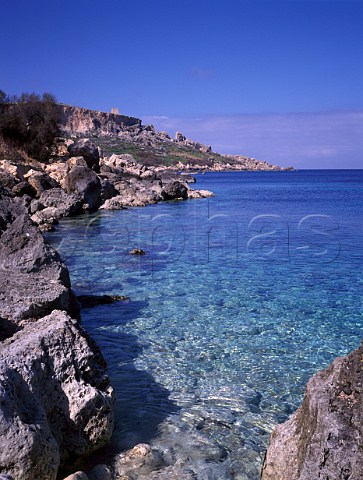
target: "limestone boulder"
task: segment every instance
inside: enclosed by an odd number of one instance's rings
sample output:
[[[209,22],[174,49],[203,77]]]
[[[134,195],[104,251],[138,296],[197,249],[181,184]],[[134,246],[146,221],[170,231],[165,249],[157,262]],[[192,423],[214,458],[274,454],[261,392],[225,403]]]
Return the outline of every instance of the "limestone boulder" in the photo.
[[[58,308],[77,314],[77,305],[74,300],[74,296],[70,290],[70,283],[68,271],[55,250],[46,243],[43,237],[25,212],[24,207],[8,198],[0,198],[0,317],[18,322],[27,318],[37,318],[50,313],[53,309]]]
[[[188,189],[187,196],[188,194],[188,199],[192,199],[207,198],[212,197],[215,195],[210,191],[206,190],[202,190]]]
[[[68,146],[68,151],[72,157],[77,157],[82,156],[86,162],[88,167],[94,171],[99,172],[100,164],[100,160],[99,151],[96,145],[93,144],[88,138],[83,138],[78,140],[74,143]]]
[[[82,204],[80,195],[74,194],[67,194],[63,189],[59,188],[53,188],[53,189],[45,191],[41,196],[39,200],[44,207],[51,207],[56,208],[59,214],[59,217],[64,216],[71,216],[82,212]]]
[[[188,196],[188,190],[186,186],[182,183],[178,181],[172,181],[163,185],[163,195],[165,200],[182,199],[186,199]]]
[[[51,314],[37,321],[27,324],[22,330],[0,344],[0,471],[21,480],[56,480],[58,467],[70,456],[89,453],[103,445],[109,440],[113,426],[113,392],[105,371],[105,363],[99,350],[77,323],[64,312],[56,310]]]
[[[84,208],[94,209],[99,205],[101,196],[101,181],[94,171],[87,167],[75,166],[71,170],[67,175],[65,179],[65,189],[68,194],[74,194],[80,197],[82,200]]]
[[[46,173],[53,179],[63,188],[64,188],[64,184],[65,178],[68,173],[70,169],[69,165],[65,162],[58,162],[45,166]]]
[[[347,356],[336,359],[328,368],[318,373],[309,381],[302,405],[285,423],[278,426],[272,433],[262,473],[262,480],[310,480],[314,479],[355,480],[363,479],[363,370],[362,366],[363,354],[363,345]]]
[[[58,187],[58,183],[45,172],[30,170],[24,177],[33,189],[37,198],[39,198],[44,191],[47,190]]]

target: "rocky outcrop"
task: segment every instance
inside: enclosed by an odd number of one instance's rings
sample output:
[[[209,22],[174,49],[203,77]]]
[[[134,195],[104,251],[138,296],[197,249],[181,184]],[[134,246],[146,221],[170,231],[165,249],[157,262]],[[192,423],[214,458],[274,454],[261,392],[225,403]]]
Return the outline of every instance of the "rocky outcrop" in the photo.
[[[87,166],[94,171],[99,172],[99,161],[100,157],[98,148],[87,138],[83,138],[78,140],[74,143],[68,146],[68,151],[72,157],[76,157],[80,156],[84,158]]]
[[[302,405],[287,422],[277,427],[272,434],[262,473],[262,480],[310,480],[314,479],[331,480],[363,480],[363,367],[363,345],[361,347],[346,357],[337,358],[327,369],[318,373],[309,381]]]
[[[65,188],[68,194],[75,194],[81,198],[85,208],[93,209],[97,207],[100,201],[101,191],[101,183],[99,178],[94,171],[85,166],[74,166],[65,178]]]
[[[68,460],[70,456],[86,454],[105,444],[109,440],[113,426],[113,393],[106,371],[106,365],[98,348],[83,330],[76,319],[79,314],[78,302],[70,289],[69,273],[56,252],[46,243],[38,229],[29,218],[22,198],[12,198],[12,193],[0,184],[0,450],[0,474],[16,480],[55,480],[59,466]],[[52,197],[47,193],[50,202]]]
[[[168,183],[164,186],[163,193],[164,199],[166,200],[181,199],[186,199],[188,196],[188,188],[182,183],[178,181],[173,181],[169,183]]]
[[[63,189],[59,188],[54,188],[54,189],[45,191],[41,196],[39,200],[40,204],[46,208],[52,207],[57,209],[59,213],[59,217],[64,216],[70,216],[75,215],[81,212],[82,208],[81,199],[79,195],[73,194],[67,194]]]
[[[74,320],[64,312],[54,311],[50,315],[27,325],[10,339],[0,344],[0,472],[12,474],[14,479],[31,480],[55,480],[60,463],[65,461],[73,454],[81,455],[90,452],[106,443],[109,439],[113,428],[112,399],[112,390],[105,372],[105,364],[99,352]]]
[[[209,198],[214,196],[213,192],[206,190],[202,190],[188,189],[188,199],[194,199],[205,198]]]
[[[2,232],[0,239],[0,316],[11,321],[18,321],[33,317],[37,318],[50,313],[55,308],[73,312],[74,303],[73,295],[69,288],[70,284],[68,272],[58,255],[44,240],[41,234],[31,221],[20,205],[5,197],[0,199],[0,220]]]
[[[105,135],[116,134],[121,131],[124,127],[136,126],[141,124],[141,120],[136,118],[123,115],[119,115],[111,113],[97,111],[83,108],[61,104],[59,106],[62,129],[66,132],[74,134],[103,134]]]

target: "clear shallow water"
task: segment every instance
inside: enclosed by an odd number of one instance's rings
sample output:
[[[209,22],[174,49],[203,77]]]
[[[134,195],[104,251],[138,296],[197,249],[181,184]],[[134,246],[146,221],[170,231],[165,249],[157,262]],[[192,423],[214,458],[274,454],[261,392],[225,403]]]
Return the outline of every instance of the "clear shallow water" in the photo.
[[[258,479],[268,435],[275,424],[284,420],[300,404],[307,380],[318,370],[329,364],[332,359],[357,347],[362,337],[363,243],[363,171],[302,171],[298,172],[212,173],[197,176],[197,188],[211,189],[217,195],[211,199],[173,202],[115,212],[100,212],[93,215],[64,220],[48,238],[59,251],[69,267],[74,290],[79,294],[121,294],[130,296],[130,301],[83,310],[82,316],[85,327],[99,343],[108,362],[117,397],[117,423],[112,442],[116,450],[129,448],[142,441],[151,443],[162,450],[171,463],[178,460],[196,472],[198,479]],[[126,253],[135,246],[144,249],[148,254],[138,258]]]

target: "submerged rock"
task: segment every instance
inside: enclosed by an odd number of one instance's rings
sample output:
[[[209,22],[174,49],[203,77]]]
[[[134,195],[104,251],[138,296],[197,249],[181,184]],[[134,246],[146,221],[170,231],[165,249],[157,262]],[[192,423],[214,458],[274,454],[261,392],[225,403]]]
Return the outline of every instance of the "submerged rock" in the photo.
[[[118,301],[122,301],[129,300],[129,297],[125,296],[115,295],[82,295],[77,297],[77,299],[80,304],[81,308],[89,308],[104,304],[110,304],[114,303]]]
[[[338,358],[326,369],[316,374],[308,383],[303,403],[287,422],[277,427],[272,433],[262,473],[262,480],[310,480],[314,479],[351,480],[363,479],[363,423],[362,419],[363,405],[363,345],[346,357]]]
[[[137,475],[137,479],[140,476],[149,475],[154,471],[159,469],[166,464],[165,463],[160,452],[152,448],[147,444],[138,444],[132,449],[121,454],[116,458],[114,468],[117,478],[125,476],[125,477]]]
[[[128,252],[131,255],[145,255],[146,253],[145,251],[139,248],[135,248]]]

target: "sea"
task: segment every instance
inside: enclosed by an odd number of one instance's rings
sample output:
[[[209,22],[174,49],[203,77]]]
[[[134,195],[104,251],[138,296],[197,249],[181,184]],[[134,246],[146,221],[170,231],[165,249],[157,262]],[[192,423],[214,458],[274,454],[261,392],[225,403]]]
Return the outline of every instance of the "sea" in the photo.
[[[98,343],[107,361],[116,396],[116,424],[111,444],[116,453],[144,442],[162,452],[165,461],[185,467],[199,480],[229,479],[258,480],[270,434],[274,427],[288,418],[301,403],[307,382],[312,375],[329,365],[335,357],[343,355],[358,347],[363,336],[363,170],[302,170],[285,172],[214,172],[196,175],[195,188],[212,190],[216,195],[211,198],[169,202],[117,211],[102,211],[63,220],[46,238],[59,252],[69,269],[74,291],[79,295],[125,294],[129,300],[81,310],[83,325]],[[132,248],[142,248],[146,255],[135,256],[128,253]]]

